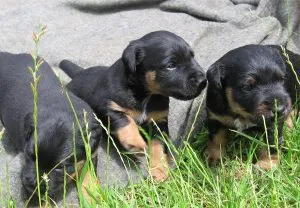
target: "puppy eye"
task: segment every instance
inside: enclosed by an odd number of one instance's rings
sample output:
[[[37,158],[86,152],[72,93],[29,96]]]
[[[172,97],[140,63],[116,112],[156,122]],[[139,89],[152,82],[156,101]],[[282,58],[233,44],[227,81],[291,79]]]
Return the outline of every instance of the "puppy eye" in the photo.
[[[176,69],[176,67],[174,63],[169,63],[166,67],[166,69],[171,71],[172,70]]]
[[[285,81],[285,77],[283,76],[281,76],[277,79],[281,82],[284,82]]]

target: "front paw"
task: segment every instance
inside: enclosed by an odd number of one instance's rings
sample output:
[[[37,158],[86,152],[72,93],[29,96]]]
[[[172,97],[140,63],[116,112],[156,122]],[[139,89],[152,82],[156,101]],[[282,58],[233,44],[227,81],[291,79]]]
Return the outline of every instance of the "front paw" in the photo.
[[[267,171],[276,167],[279,165],[279,160],[277,159],[266,159],[262,160],[259,160],[259,161],[255,163],[255,167],[258,167],[266,171]]]
[[[154,180],[158,182],[165,181],[168,177],[168,170],[167,166],[164,166],[163,164],[160,166],[154,167],[150,167],[150,173]]]
[[[147,151],[147,145],[146,143],[140,135],[138,135],[140,134],[128,137],[121,137],[120,140],[121,143],[124,148],[129,151],[133,153],[138,157],[140,157],[144,156],[146,151]]]
[[[220,160],[224,153],[223,152],[221,145],[217,145],[213,142],[212,141],[208,141],[206,150],[205,151],[205,155],[207,156],[208,160],[209,163],[214,164],[218,162]]]
[[[126,142],[122,144],[124,145],[123,146],[129,151],[133,153],[138,157],[141,157],[145,155],[145,152],[147,152],[147,144],[145,143],[130,143]]]
[[[259,152],[260,157],[259,155],[260,160],[255,163],[255,167],[258,167],[262,169],[267,171],[268,170],[272,169],[278,166],[280,162],[279,158],[277,154],[273,154],[269,155],[268,151],[265,149],[261,149]]]
[[[160,141],[156,140],[153,140],[151,145],[150,160],[150,169],[149,171],[151,176],[152,176],[155,181],[163,181],[167,179],[168,178],[168,174],[169,168],[168,159],[163,147],[163,146]]]

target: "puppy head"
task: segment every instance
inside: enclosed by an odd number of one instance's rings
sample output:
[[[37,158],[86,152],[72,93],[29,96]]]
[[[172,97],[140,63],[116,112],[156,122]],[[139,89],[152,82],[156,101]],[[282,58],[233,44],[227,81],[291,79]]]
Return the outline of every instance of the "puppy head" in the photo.
[[[208,69],[207,75],[209,86],[208,92],[215,92],[217,96],[225,96],[231,112],[232,112],[259,125],[262,124],[262,116],[264,116],[267,122],[269,121],[273,121],[276,114],[278,119],[285,119],[291,108],[291,99],[285,87],[286,68],[279,52],[268,46],[254,45],[249,45],[231,51],[226,54]]]
[[[74,125],[74,132],[72,125],[74,121],[66,116],[65,117],[61,116],[56,119],[49,119],[44,123],[39,122],[38,131],[38,165],[40,180],[41,181],[40,186],[41,193],[44,194],[46,190],[46,181],[41,179],[44,174],[47,174],[48,180],[48,195],[54,198],[58,191],[62,190],[64,179],[64,170],[70,175],[74,175],[75,171],[75,165],[73,152],[74,148],[73,135],[75,136],[76,153],[77,161],[84,160],[86,156],[85,149],[79,128]],[[23,166],[21,176],[22,183],[25,191],[25,196],[27,197],[31,196],[37,187],[36,170],[36,164],[35,145],[33,135],[33,127],[26,142],[24,150],[25,163]],[[101,135],[101,128],[95,121],[91,114],[90,119],[88,118],[90,138],[89,139],[89,143],[92,151],[94,151]],[[84,127],[83,116],[84,115],[78,114],[79,121],[82,121],[81,126]],[[67,182],[71,179],[67,177]],[[44,118],[38,117],[42,120]],[[36,196],[37,192],[33,195]]]
[[[164,31],[156,31],[148,34],[137,40],[131,42],[123,52],[122,60],[127,70],[127,73],[134,78],[137,82],[142,83],[146,90],[153,94],[160,94],[164,96],[170,96],[179,99],[186,100],[194,98],[199,95],[206,85],[205,73],[197,62],[194,57],[194,53],[190,46],[180,37],[170,32]]]

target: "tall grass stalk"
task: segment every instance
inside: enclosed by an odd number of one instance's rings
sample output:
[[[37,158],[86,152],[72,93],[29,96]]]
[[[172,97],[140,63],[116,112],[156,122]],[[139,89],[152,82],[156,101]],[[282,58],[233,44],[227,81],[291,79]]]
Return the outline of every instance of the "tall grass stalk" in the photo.
[[[66,199],[67,185],[67,178],[66,177],[67,175],[65,167],[64,168],[64,177],[63,192],[63,207],[66,208]]]
[[[40,78],[38,74],[39,69],[43,62],[43,60],[39,59],[38,56],[39,49],[38,47],[40,39],[45,33],[46,31],[46,27],[41,25],[38,32],[37,33],[33,33],[33,39],[35,46],[35,50],[32,54],[33,62],[34,62],[33,67],[29,67],[30,72],[33,78],[33,82],[31,83],[30,84],[33,95],[33,104],[34,102],[33,110],[33,114],[34,134],[34,139],[35,155],[36,173],[36,177],[38,193],[39,206],[41,207],[42,205],[42,200],[40,188],[40,177],[39,172],[38,151],[38,132],[37,128],[38,124],[38,85]]]
[[[74,154],[73,155],[74,159],[74,163],[75,171],[76,181],[75,181],[76,183],[77,191],[79,198],[80,207],[84,206],[83,205],[83,200],[81,199],[82,195],[80,191],[79,177],[79,174],[77,164],[76,146],[76,135],[74,122],[72,126],[73,132],[73,150]]]

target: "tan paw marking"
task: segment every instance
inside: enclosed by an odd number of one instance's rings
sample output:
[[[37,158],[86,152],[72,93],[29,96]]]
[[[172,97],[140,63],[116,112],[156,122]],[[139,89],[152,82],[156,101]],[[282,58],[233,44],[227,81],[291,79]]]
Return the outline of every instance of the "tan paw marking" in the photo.
[[[153,140],[151,145],[150,156],[150,173],[154,180],[159,181],[163,181],[167,179],[168,177],[168,162],[167,155],[164,153],[163,146],[160,141],[156,140]]]
[[[264,160],[259,160],[258,163],[257,161],[255,165],[265,170],[269,170],[273,168],[278,166],[279,164],[279,160],[266,159]]]
[[[277,154],[275,154],[269,155],[267,151],[264,149],[263,149],[259,151],[260,156],[260,160],[255,163],[255,166],[260,167],[262,169],[266,170],[266,171],[276,167],[279,165],[280,161]]]
[[[206,152],[209,162],[214,163],[215,163],[223,156],[225,149],[226,142],[227,130],[223,129],[221,129],[213,136],[212,140],[209,140],[207,144],[207,148],[205,152]]]
[[[142,137],[139,132],[138,127],[134,120],[129,116],[127,116],[127,118],[129,122],[126,126],[122,127],[117,130],[117,136],[121,144],[128,150],[132,152],[136,152],[140,154],[144,154],[143,153],[147,147],[147,145],[143,138]]]

